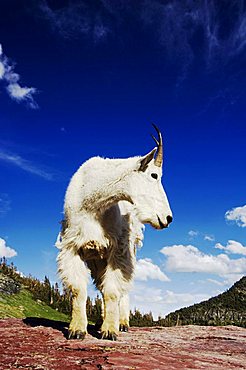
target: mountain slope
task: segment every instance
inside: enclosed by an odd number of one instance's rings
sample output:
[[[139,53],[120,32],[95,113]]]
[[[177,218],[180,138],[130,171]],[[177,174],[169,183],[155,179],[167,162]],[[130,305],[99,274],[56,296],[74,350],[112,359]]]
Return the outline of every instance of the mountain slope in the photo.
[[[13,279],[5,275],[0,273],[0,318],[17,318],[36,317],[40,317],[53,320],[68,321],[68,316],[55,310],[39,300],[35,300],[31,292],[24,288],[17,282]]]
[[[164,325],[168,326],[192,324],[201,325],[234,325],[246,327],[246,277],[243,277],[230,288],[230,289],[223,293],[206,301],[191,306],[186,308],[183,308],[167,315],[165,319]]]

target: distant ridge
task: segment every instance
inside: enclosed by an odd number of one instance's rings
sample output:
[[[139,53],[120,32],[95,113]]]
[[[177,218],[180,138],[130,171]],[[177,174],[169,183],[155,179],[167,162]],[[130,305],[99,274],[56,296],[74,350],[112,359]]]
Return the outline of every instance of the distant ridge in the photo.
[[[161,324],[166,326],[185,325],[193,324],[198,325],[234,325],[244,327],[246,327],[246,276],[244,276],[229,289],[223,293],[206,301],[184,308],[177,310],[174,312],[167,315]]]

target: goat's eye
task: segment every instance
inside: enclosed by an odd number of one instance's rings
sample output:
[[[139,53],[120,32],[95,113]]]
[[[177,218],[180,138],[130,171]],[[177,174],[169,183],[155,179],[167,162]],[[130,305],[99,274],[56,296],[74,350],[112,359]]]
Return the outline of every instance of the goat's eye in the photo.
[[[155,179],[158,179],[158,174],[154,173],[151,173],[151,177]]]

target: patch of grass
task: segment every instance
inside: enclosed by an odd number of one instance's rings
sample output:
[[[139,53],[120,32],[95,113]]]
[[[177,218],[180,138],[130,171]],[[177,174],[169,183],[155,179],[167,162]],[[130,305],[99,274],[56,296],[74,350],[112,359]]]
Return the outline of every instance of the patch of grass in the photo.
[[[40,301],[35,301],[33,298],[31,293],[25,289],[20,289],[22,290],[18,293],[10,295],[4,293],[0,293],[0,318],[14,318],[39,317],[49,319],[51,320],[64,321],[68,322],[70,317],[53,309],[47,305]]]

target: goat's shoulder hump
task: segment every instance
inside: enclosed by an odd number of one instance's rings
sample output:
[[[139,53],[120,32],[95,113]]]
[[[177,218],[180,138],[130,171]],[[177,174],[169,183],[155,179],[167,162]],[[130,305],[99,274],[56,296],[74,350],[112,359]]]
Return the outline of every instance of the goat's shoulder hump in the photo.
[[[90,158],[81,164],[81,165],[78,170],[79,171],[85,171],[89,169],[95,168],[101,165],[105,160],[105,159],[99,156],[95,156]]]

